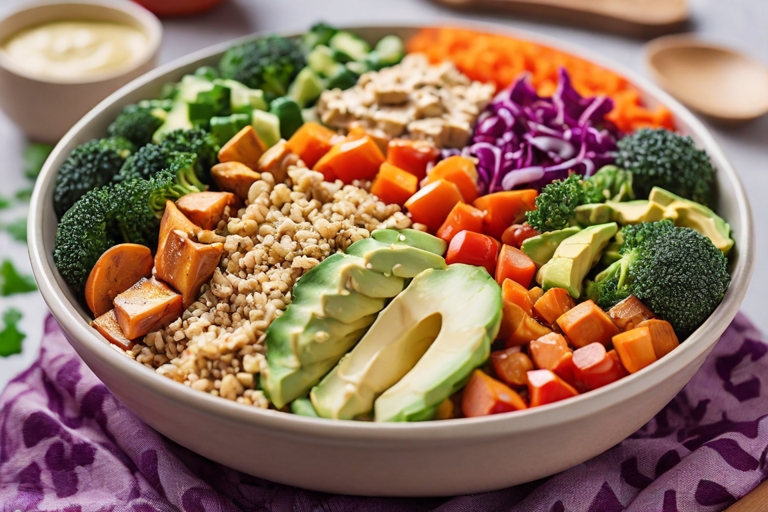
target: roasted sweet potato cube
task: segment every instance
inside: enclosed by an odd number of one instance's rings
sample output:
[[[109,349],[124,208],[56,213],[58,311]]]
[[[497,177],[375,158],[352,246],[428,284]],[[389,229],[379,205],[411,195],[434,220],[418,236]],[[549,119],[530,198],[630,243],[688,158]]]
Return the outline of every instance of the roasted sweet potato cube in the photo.
[[[222,190],[232,192],[240,198],[244,200],[248,198],[248,193],[252,184],[261,178],[260,174],[244,164],[240,162],[227,162],[225,163],[220,163],[212,167],[211,172],[211,176],[218,187]]]
[[[253,169],[257,167],[259,159],[264,153],[266,149],[265,145],[258,136],[253,127],[249,125],[242,129],[220,149],[218,155],[219,161],[223,163],[230,162],[239,162]]]
[[[609,316],[592,301],[588,300],[578,305],[561,316],[556,321],[571,344],[579,349],[595,341],[607,346],[615,335],[620,332]]]
[[[506,345],[507,348],[515,346],[523,345],[548,334],[552,332],[550,329],[540,324],[530,316],[526,314],[522,321],[517,328],[507,340]]]
[[[158,242],[158,252],[162,251],[166,239],[169,233],[173,231],[179,231],[184,233],[191,237],[196,237],[202,229],[187,218],[177,207],[173,201],[167,199],[164,213],[160,223]]]
[[[205,192],[191,193],[181,197],[176,202],[177,207],[190,221],[206,230],[214,230],[223,216],[226,207],[234,208],[243,203],[241,199],[231,192]]]
[[[575,302],[568,292],[562,288],[551,288],[540,297],[534,304],[534,315],[541,318],[550,325],[554,324],[559,317],[574,307],[575,307]]]
[[[656,319],[650,319],[640,323],[637,327],[647,327],[649,330],[655,353],[657,359],[661,358],[670,352],[678,346],[679,342],[674,330],[670,323],[664,320]]]
[[[542,296],[543,296],[544,292],[541,287],[535,286],[537,287],[531,288],[528,292],[529,298],[534,305]]]
[[[144,335],[167,325],[181,315],[183,311],[183,305],[182,296],[177,293],[164,283],[153,277],[149,279],[143,278],[132,287],[117,296],[114,301],[116,319],[125,337],[130,340],[134,340]]]
[[[135,344],[130,339],[126,338],[117,321],[114,309],[111,309],[94,320],[90,324],[111,343],[124,350],[129,350]]]
[[[621,332],[630,330],[638,326],[643,321],[655,318],[655,315],[635,296],[631,295],[608,310],[608,314]]]
[[[261,173],[268,172],[272,174],[276,183],[282,183],[287,177],[287,169],[289,165],[295,165],[298,161],[300,157],[296,154],[291,152],[288,148],[287,142],[282,138],[280,141],[266,151],[259,160],[256,170]]]
[[[618,334],[612,338],[615,349],[618,354],[622,364],[628,372],[634,373],[649,365],[657,360],[649,327],[638,327],[637,328]]]
[[[492,378],[480,370],[475,370],[462,394],[462,411],[465,417],[476,417],[524,409],[526,408],[525,402],[518,393],[511,389],[506,385]]]
[[[84,291],[86,303],[96,318],[111,310],[114,298],[134,284],[143,277],[150,277],[153,265],[153,260],[150,249],[143,245],[124,243],[111,247],[100,256],[90,273]]]
[[[184,308],[189,307],[197,298],[201,286],[210,279],[219,263],[223,249],[223,244],[217,243],[208,245],[194,242],[177,231],[172,231],[167,238],[163,251],[156,254],[155,259],[155,267],[157,277],[168,283],[182,295]]]
[[[550,370],[534,370],[527,373],[529,394],[529,407],[535,407],[555,402],[578,395],[578,391]]]
[[[613,382],[627,375],[627,374],[614,350],[607,352],[601,343],[592,343],[574,351],[572,356],[575,379],[578,387],[582,390],[593,390]]]
[[[506,384],[510,386],[525,386],[527,382],[526,372],[535,369],[528,355],[520,351],[519,347],[513,347],[513,348],[492,352],[490,356],[490,361],[496,375]]]

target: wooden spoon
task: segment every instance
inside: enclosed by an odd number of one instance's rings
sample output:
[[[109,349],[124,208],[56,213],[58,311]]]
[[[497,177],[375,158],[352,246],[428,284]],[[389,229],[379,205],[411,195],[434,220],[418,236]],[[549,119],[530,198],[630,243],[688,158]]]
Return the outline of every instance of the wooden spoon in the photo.
[[[571,25],[575,24],[587,26],[601,30],[642,37],[655,36],[680,30],[689,18],[688,0],[433,0],[443,5],[455,8],[503,11],[518,15],[524,15],[557,20]]]
[[[756,60],[735,51],[698,40],[691,36],[666,36],[650,42],[646,50],[647,62],[652,75],[663,88],[687,105],[703,114],[724,122],[740,122],[754,119],[768,113],[768,67]]]

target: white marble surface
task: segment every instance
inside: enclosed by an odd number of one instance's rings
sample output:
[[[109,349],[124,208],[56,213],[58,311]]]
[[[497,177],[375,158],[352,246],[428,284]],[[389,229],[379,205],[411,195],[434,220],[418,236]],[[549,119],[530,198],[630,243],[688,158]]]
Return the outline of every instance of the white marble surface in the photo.
[[[455,13],[424,0],[229,0],[215,10],[195,17],[164,20],[165,34],[160,59],[164,63],[201,48],[256,31],[303,30],[315,21],[324,20],[334,24],[381,24],[403,22],[436,22],[458,17]],[[762,311],[763,297],[768,296],[768,264],[762,263],[768,256],[768,116],[748,125],[737,127],[711,127],[739,172],[748,192],[756,221],[758,264],[743,309],[756,324],[768,331],[768,316]],[[734,47],[768,63],[768,0],[690,0],[693,14],[691,30],[702,37]],[[641,40],[541,22],[493,15],[463,15],[470,19],[493,22],[539,32],[585,46],[644,74]],[[0,360],[0,390],[11,377],[26,368],[36,356],[46,308],[37,294],[0,299],[0,312],[13,305],[26,313],[21,327],[28,334],[23,354]],[[0,113],[0,155],[4,159],[0,168],[0,194],[7,196],[28,185],[21,171],[21,153],[25,144],[24,138],[7,118]],[[0,232],[0,257],[9,257],[28,273],[29,267],[24,247]],[[24,207],[20,205],[0,213],[0,223],[24,215]],[[22,3],[22,0],[3,0],[0,4],[0,13]]]

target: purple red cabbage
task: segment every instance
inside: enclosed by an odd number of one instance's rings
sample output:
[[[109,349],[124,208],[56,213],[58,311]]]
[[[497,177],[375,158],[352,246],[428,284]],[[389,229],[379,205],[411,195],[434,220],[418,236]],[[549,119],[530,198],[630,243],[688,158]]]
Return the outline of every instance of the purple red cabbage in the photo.
[[[461,153],[477,158],[482,193],[491,193],[523,186],[539,188],[557,179],[565,178],[572,172],[589,177],[603,166],[614,163],[616,146],[620,131],[604,117],[613,109],[613,101],[606,97],[584,98],[575,91],[567,71],[560,69],[558,88],[551,98],[540,97],[524,76],[497,95],[478,120],[472,143]],[[460,153],[454,150],[444,155]]]

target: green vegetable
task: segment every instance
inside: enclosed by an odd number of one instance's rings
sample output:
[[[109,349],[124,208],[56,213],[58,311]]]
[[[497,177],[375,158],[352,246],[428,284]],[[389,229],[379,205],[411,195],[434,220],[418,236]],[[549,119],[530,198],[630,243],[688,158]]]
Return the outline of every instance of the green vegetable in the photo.
[[[39,174],[45,161],[53,149],[52,145],[40,143],[30,143],[25,149],[23,158],[24,166],[24,175],[31,180],[35,180]]]
[[[33,277],[28,275],[23,275],[18,272],[11,260],[5,259],[0,266],[0,296],[6,296],[31,292],[37,290],[37,286]]]
[[[289,89],[288,97],[294,101],[302,108],[312,103],[319,98],[321,94],[325,89],[325,81],[309,67],[305,67],[299,73]]]
[[[25,243],[27,242],[27,217],[22,217],[8,224],[4,225],[4,229],[9,233],[14,240]]]
[[[203,78],[207,80],[212,81],[219,78],[219,73],[217,69],[213,67],[209,66],[202,66],[195,70],[194,75]]]
[[[19,190],[13,196],[18,200],[24,202],[29,202],[30,199],[33,192],[33,187],[23,189]],[[2,199],[0,199],[0,203],[2,203]],[[4,207],[0,205],[0,209]]]
[[[18,324],[22,317],[22,313],[15,308],[11,308],[3,314],[3,320],[4,326],[0,333],[0,357],[7,357],[11,355],[22,353],[22,343],[26,336],[18,328]]]
[[[107,131],[109,136],[114,137],[121,137],[128,140],[138,147],[142,146],[151,142],[153,135],[165,121],[168,112],[158,106],[153,106],[127,105],[114,122],[109,126]]]
[[[313,49],[319,45],[327,45],[331,39],[338,31],[337,29],[323,22],[319,22],[312,26],[309,31],[302,36],[302,46],[308,51]]]
[[[267,148],[274,146],[281,139],[280,130],[280,121],[278,117],[272,113],[259,110],[253,110],[252,115],[251,124],[259,137],[264,143]]]
[[[216,139],[225,143],[233,137],[243,128],[251,124],[251,116],[243,113],[237,113],[229,116],[215,117],[211,118],[210,122],[211,132],[216,138]]]
[[[604,308],[609,308],[630,295],[634,295],[656,314],[669,321],[680,338],[685,338],[706,320],[722,299],[730,283],[726,257],[714,245],[710,239],[691,229],[675,227],[670,220],[625,226],[618,237],[621,258],[596,276],[594,282],[588,284],[587,295]]]
[[[54,192],[54,210],[60,219],[70,207],[88,191],[105,185],[110,182],[120,169],[128,156],[134,151],[134,145],[122,138],[106,138],[89,141],[75,148],[61,166],[57,175]]]
[[[398,64],[405,55],[405,47],[403,42],[398,36],[390,35],[381,39],[376,45],[373,51],[368,54],[365,59],[370,69],[377,70]]]
[[[603,167],[596,173],[587,179],[593,186],[592,194],[596,194],[589,199],[596,199],[589,202],[601,202],[606,200],[618,202],[633,200],[635,198],[633,190],[633,177],[632,173],[616,166],[609,165]]]
[[[283,96],[287,93],[288,87],[297,74],[306,64],[301,45],[297,41],[279,36],[268,36],[243,43],[228,49],[219,63],[219,67],[222,77],[236,80],[253,89],[261,89],[271,99]]]
[[[354,61],[359,62],[363,62],[371,51],[370,45],[359,37],[347,31],[338,31],[330,40],[328,45],[333,51],[334,60],[344,63]]]
[[[618,149],[616,165],[632,172],[634,190],[638,197],[647,198],[653,186],[658,186],[680,196],[704,204],[710,201],[715,177],[715,171],[706,152],[695,147],[694,142],[689,136],[684,136],[662,129],[641,129],[623,138],[617,143]]]
[[[286,97],[282,97],[272,101],[270,105],[270,112],[279,118],[280,133],[281,137],[287,140],[301,127],[304,122],[302,117],[301,108],[296,102]]]

